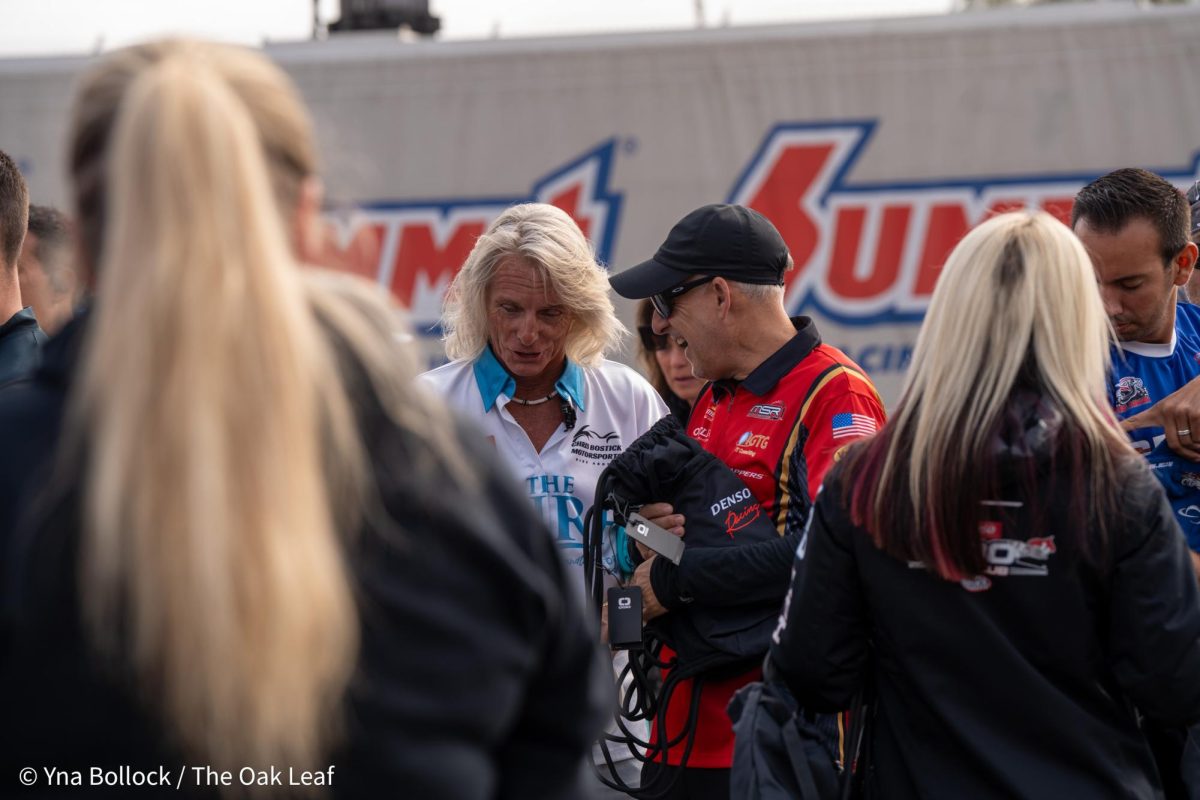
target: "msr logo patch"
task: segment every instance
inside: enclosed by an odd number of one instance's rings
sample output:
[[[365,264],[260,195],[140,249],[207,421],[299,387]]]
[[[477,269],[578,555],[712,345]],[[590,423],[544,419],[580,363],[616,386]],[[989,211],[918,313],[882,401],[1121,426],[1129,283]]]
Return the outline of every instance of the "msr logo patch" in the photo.
[[[766,420],[775,421],[781,420],[786,407],[782,402],[767,404],[760,404],[753,406],[747,414],[748,417]]]

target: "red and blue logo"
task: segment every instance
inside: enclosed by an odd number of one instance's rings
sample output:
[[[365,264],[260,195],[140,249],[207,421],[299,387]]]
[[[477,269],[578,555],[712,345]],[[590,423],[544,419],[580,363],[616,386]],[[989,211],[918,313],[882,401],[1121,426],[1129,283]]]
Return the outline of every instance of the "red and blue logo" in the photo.
[[[507,206],[523,202],[546,202],[568,212],[595,247],[600,261],[607,264],[614,244],[623,195],[612,191],[609,184],[616,143],[610,139],[535,182],[528,194],[504,197],[366,202],[355,215],[352,222],[341,226],[328,261],[365,274],[388,287],[399,302],[409,309],[414,326],[423,333],[437,333],[442,300],[449,283],[465,261],[477,239]]]
[[[851,171],[864,153],[877,124],[873,120],[812,124],[779,124],[770,131],[736,183],[727,201],[753,207],[773,221],[788,245],[797,267],[788,275],[788,303],[794,312],[810,309],[847,326],[921,320],[943,264],[952,249],[970,229],[993,214],[1024,208],[1041,208],[1068,224],[1074,196],[1081,187],[1108,170],[1090,174],[1054,174],[874,183],[853,182]],[[1153,170],[1176,184],[1186,186],[1197,176],[1200,158],[1194,155],[1191,167]]]

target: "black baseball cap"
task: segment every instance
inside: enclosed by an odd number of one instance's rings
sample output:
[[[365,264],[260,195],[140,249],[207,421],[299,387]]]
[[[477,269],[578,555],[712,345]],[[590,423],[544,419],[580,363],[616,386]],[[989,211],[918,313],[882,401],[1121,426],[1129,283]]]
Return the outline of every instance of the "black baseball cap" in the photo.
[[[778,231],[767,218],[752,209],[740,205],[710,204],[690,212],[672,228],[664,242],[652,258],[610,277],[610,284],[616,293],[630,299],[646,298],[663,292],[697,275],[713,275],[744,283],[781,285],[788,261],[788,249]]]

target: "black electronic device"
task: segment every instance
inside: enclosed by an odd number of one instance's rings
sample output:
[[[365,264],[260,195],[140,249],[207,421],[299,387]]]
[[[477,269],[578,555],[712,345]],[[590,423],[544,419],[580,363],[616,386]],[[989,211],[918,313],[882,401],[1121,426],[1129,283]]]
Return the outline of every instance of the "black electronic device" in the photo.
[[[613,587],[607,590],[608,628],[608,637],[610,646],[615,649],[640,649],[643,643],[642,620],[642,597],[640,589],[633,587]]]

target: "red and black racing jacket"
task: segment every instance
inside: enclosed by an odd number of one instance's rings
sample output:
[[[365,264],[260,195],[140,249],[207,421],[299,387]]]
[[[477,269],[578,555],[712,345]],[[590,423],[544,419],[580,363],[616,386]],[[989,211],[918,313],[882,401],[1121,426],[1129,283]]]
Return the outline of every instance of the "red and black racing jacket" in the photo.
[[[708,385],[697,399],[686,431],[733,470],[747,485],[780,535],[776,540],[731,548],[697,548],[686,550],[678,567],[665,559],[656,559],[650,577],[658,600],[668,609],[686,604],[732,605],[773,599],[782,605],[788,586],[794,556],[814,498],[824,476],[846,444],[876,431],[885,421],[884,407],[867,375],[838,349],[822,344],[814,322],[808,317],[792,318],[797,334],[741,381],[719,381]],[[706,681],[702,689],[695,745],[686,766],[706,768],[728,768],[732,763],[733,730],[725,709],[735,690],[761,677],[760,668],[731,679]],[[681,684],[666,711],[668,735],[675,737],[686,727],[691,686]],[[668,750],[668,763],[677,764],[681,751]],[[741,520],[731,517],[725,523],[735,529]]]

